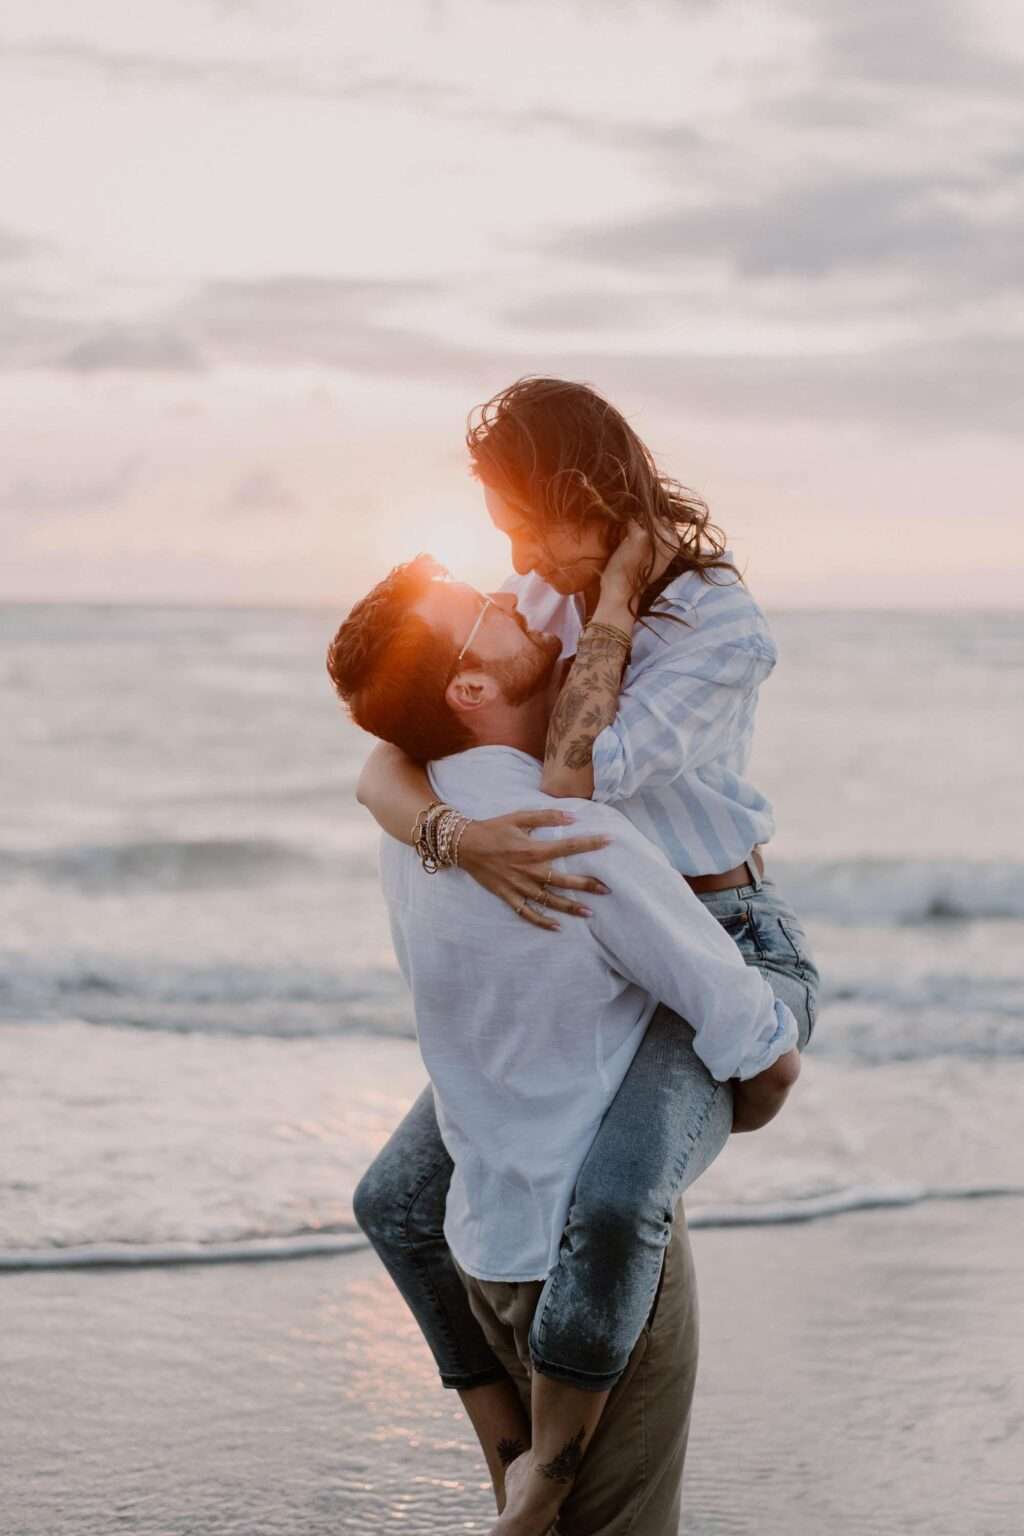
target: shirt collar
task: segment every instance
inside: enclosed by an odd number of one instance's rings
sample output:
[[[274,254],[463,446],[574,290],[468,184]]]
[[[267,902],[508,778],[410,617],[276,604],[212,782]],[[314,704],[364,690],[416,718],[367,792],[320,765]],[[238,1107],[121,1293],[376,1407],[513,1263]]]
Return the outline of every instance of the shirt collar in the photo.
[[[490,814],[493,803],[509,796],[536,794],[541,788],[542,766],[539,760],[518,749],[502,745],[488,745],[474,748],[439,759],[428,765],[428,774],[436,795],[468,814]]]

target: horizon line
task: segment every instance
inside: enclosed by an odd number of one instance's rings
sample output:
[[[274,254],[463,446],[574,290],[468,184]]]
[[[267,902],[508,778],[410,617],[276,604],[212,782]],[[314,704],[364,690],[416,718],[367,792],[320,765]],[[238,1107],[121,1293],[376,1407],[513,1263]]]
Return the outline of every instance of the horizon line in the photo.
[[[347,610],[365,594],[331,600],[317,599],[306,601],[203,599],[176,598],[64,597],[51,598],[6,596],[0,593],[0,608],[70,608],[93,609],[267,612],[286,612],[293,613]],[[974,614],[1009,615],[1024,614],[1024,598],[1017,604],[1006,603],[953,605],[940,599],[930,603],[901,604],[871,603],[808,604],[797,602],[775,603],[761,599],[761,606],[776,613],[822,613],[941,614],[951,617]]]

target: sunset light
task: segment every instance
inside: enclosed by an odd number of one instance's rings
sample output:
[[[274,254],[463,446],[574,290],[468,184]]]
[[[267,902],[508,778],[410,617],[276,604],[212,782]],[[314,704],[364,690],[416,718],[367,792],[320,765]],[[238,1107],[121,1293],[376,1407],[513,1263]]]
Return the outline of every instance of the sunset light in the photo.
[[[448,509],[435,501],[424,514],[422,528],[412,526],[416,521],[415,517],[395,531],[395,545],[406,544],[410,548],[418,539],[425,552],[432,554],[457,579],[487,588],[500,584],[511,572],[507,539],[494,528],[478,506]],[[474,486],[474,500],[481,500],[478,487]]]
[[[394,0],[9,0],[0,38],[0,809],[0,1277],[5,1301],[3,1524],[19,1536],[444,1536],[865,1536],[1022,1536],[1024,1204],[1024,578],[1024,7],[1001,0]]]

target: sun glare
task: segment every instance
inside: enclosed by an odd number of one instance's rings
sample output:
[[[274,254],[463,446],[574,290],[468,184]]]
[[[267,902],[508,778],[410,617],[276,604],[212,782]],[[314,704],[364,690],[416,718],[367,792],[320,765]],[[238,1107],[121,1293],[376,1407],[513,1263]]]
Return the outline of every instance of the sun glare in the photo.
[[[482,509],[477,512],[436,508],[421,522],[419,536],[423,548],[448,568],[457,579],[466,580],[476,585],[492,586],[505,578],[511,570],[507,541],[490,523]]]

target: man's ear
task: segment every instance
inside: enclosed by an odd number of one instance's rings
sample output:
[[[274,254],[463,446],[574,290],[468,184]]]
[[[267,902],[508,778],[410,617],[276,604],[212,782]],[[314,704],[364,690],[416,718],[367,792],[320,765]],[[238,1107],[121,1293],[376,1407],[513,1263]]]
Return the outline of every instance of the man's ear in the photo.
[[[465,671],[457,674],[448,685],[445,695],[446,702],[456,714],[470,714],[494,701],[499,691],[497,681],[487,673],[476,671]]]

